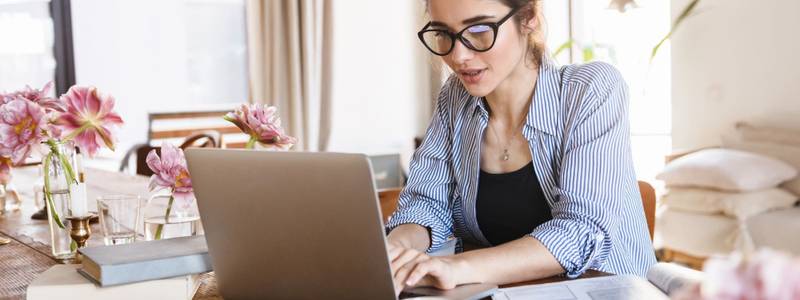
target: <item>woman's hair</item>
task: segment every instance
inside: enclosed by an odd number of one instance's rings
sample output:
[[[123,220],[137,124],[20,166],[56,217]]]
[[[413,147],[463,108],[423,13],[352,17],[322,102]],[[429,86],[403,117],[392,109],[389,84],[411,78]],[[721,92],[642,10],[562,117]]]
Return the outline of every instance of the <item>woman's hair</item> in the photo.
[[[545,40],[544,21],[542,9],[542,0],[498,0],[512,9],[521,7],[520,11],[513,17],[516,22],[516,27],[520,33],[521,25],[529,22],[532,18],[536,18],[536,28],[531,28],[532,32],[528,36],[528,41],[527,58],[537,66],[541,65],[543,56],[546,50]]]
[[[542,0],[496,0],[513,9],[520,8],[520,9],[513,18],[515,22],[517,30],[521,33],[521,25],[529,22],[532,18],[536,18],[536,28],[531,28],[532,32],[528,36],[528,47],[526,55],[526,59],[536,65],[534,66],[540,66],[546,50],[545,39],[544,21],[542,9]],[[430,0],[425,1],[427,11],[427,5]]]

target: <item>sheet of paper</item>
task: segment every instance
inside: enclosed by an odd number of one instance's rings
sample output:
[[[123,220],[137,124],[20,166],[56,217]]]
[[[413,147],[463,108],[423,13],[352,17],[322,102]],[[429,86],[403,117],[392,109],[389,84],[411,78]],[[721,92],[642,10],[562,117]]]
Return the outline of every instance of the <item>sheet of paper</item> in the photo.
[[[555,300],[586,300],[609,299],[668,299],[663,293],[645,279],[632,275],[619,275],[566,281],[554,283],[516,287],[502,289],[493,296],[493,300],[515,300],[519,299],[534,300],[542,299]]]
[[[698,284],[703,281],[704,273],[696,270],[691,269],[672,263],[665,263],[661,262],[651,266],[646,275],[647,279],[654,285],[669,295],[686,286],[694,284]]]

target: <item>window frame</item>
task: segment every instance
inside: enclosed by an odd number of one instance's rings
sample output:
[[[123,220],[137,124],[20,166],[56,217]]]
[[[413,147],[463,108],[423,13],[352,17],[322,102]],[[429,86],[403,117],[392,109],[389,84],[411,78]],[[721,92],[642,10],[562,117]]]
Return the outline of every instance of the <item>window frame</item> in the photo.
[[[51,0],[49,3],[50,12],[54,28],[54,47],[53,52],[56,63],[54,78],[56,95],[60,95],[66,93],[68,89],[76,83],[73,42],[71,14],[71,0]]]

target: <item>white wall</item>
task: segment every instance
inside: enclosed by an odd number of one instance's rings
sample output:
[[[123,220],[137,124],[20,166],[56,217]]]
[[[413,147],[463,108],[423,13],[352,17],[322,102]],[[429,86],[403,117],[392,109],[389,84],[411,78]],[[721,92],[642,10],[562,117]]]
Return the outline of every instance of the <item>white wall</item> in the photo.
[[[77,84],[82,85],[94,85],[102,92],[114,95],[116,99],[116,109],[127,123],[118,131],[121,149],[116,152],[124,153],[131,144],[145,142],[147,130],[147,111],[162,104],[186,103],[186,75],[177,73],[187,69],[184,60],[171,59],[181,54],[168,52],[182,50],[185,46],[183,27],[175,26],[181,18],[152,15],[173,13],[179,9],[179,3],[175,1],[166,1],[159,5],[153,2],[152,7],[160,6],[154,10],[144,5],[119,1],[93,0],[73,1],[72,14]],[[131,20],[142,15],[148,15],[147,20]]]
[[[732,134],[734,122],[743,121],[772,126],[800,128],[800,39],[797,31],[800,26],[800,0],[786,0],[754,1],[748,0],[703,0],[697,8],[697,14],[686,21],[672,39],[672,92],[672,128],[674,149],[693,148],[720,144],[720,135]],[[689,0],[677,0],[672,3],[673,17],[678,15]]]
[[[334,26],[333,77],[333,111],[331,136],[329,150],[340,152],[387,153],[402,153],[406,159],[413,150],[413,139],[423,125],[427,127],[426,107],[430,100],[430,92],[427,88],[428,76],[426,61],[423,47],[417,39],[416,32],[422,27],[421,18],[424,11],[421,5],[412,1],[349,0],[345,1],[333,1]]]
[[[72,0],[72,14],[76,79],[78,85],[92,85],[116,98],[116,109],[126,123],[117,131],[118,143],[115,153],[101,152],[101,156],[113,159],[121,157],[133,144],[146,142],[148,129],[148,112],[168,110],[188,110],[229,105],[247,102],[245,23],[244,0]]]

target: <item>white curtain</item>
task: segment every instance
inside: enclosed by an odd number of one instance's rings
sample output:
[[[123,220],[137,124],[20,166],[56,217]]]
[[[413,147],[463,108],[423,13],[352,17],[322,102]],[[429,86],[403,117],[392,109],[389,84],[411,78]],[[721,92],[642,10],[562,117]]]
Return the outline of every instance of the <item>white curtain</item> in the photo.
[[[298,138],[298,143],[293,149],[307,151],[325,151],[327,148],[331,124],[331,77],[332,41],[331,2],[322,0],[247,0],[250,97],[251,103],[264,103],[277,106],[285,129],[288,134]]]

